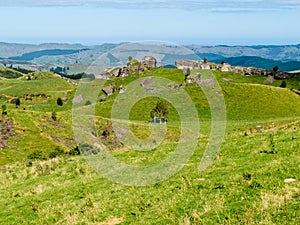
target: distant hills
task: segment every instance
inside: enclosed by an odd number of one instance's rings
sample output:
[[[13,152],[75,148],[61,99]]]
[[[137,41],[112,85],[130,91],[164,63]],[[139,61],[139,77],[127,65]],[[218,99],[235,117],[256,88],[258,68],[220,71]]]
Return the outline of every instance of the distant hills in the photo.
[[[284,62],[275,60],[260,58],[262,57],[250,56],[239,56],[241,57],[236,57],[222,58],[215,60],[209,60],[213,62],[220,63],[223,61],[230,64],[234,66],[241,66],[250,67],[263,68],[267,70],[272,70],[274,66],[278,66],[279,70],[284,71],[290,71],[299,70],[300,66],[300,61],[294,61]]]
[[[300,44],[296,45],[284,45],[280,46],[270,45],[248,46],[232,46],[222,45],[210,46],[190,45],[184,46],[194,51],[196,55],[165,55],[162,61],[165,65],[171,66],[175,64],[176,59],[202,59],[205,57],[211,62],[219,63],[223,61],[235,66],[243,66],[270,69],[277,65],[281,71],[291,71],[300,70]],[[62,66],[83,65],[87,65],[95,61],[101,55],[122,44],[111,44],[107,43],[102,45],[86,46],[79,44],[47,43],[38,45],[28,44],[20,44],[0,42],[0,66],[12,65],[21,67],[25,66],[27,69],[46,70],[55,66]],[[110,53],[109,57],[113,62],[117,62],[117,57]],[[151,55],[151,52],[144,53]]]

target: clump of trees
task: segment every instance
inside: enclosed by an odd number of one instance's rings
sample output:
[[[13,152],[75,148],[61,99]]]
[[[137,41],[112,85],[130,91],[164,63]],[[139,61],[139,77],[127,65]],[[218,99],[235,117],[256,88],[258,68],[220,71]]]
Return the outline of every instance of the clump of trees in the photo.
[[[169,113],[169,109],[167,101],[163,100],[159,100],[161,101],[158,101],[155,107],[150,113],[151,118],[154,119],[155,117],[158,118],[162,118],[166,119]]]

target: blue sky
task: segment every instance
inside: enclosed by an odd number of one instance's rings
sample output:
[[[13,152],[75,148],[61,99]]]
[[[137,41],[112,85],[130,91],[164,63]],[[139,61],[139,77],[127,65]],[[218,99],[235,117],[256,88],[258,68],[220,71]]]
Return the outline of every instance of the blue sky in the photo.
[[[116,42],[150,40],[156,40],[169,41],[181,44],[188,44],[192,43],[203,45],[225,44],[234,45],[261,44],[300,44],[300,0],[231,0],[227,1],[213,0],[186,1],[176,0],[144,0],[140,1],[120,0],[116,1],[96,0],[43,0],[18,0],[12,1],[0,0],[0,18],[1,22],[0,33],[0,41],[30,43],[61,42],[91,44],[100,44],[104,42]]]

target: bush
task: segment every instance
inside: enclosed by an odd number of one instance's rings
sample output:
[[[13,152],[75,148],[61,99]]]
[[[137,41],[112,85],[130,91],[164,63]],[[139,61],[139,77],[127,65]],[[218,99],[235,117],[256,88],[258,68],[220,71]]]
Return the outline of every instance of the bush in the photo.
[[[63,106],[63,102],[61,98],[59,97],[57,100],[57,105],[62,106]]]
[[[76,147],[69,151],[68,154],[72,156],[79,155],[81,154],[78,146],[76,146]]]
[[[7,114],[6,111],[7,108],[6,105],[3,105],[1,106],[2,112],[3,115]]]
[[[18,97],[15,101],[15,103],[16,107],[20,106],[21,102],[19,98]]]
[[[94,147],[88,144],[84,144],[86,143],[82,144],[79,144],[79,148],[81,153],[85,156],[93,155],[97,155],[100,151],[100,149]]]
[[[167,102],[164,100],[160,100],[156,105],[156,106],[150,113],[151,118],[157,117],[160,118],[166,118],[168,116],[169,110]]]
[[[286,81],[282,81],[281,85],[279,86],[282,88],[286,88],[287,84],[287,82]]]
[[[34,159],[38,159],[43,160],[47,159],[47,155],[43,152],[40,150],[36,150],[34,151],[27,156],[28,159],[32,159],[32,160]]]
[[[51,117],[55,122],[57,120],[57,116],[56,112],[53,111]]]
[[[56,157],[64,154],[64,151],[61,147],[57,146],[53,151],[49,153],[49,158],[52,158],[50,159],[55,158],[56,158]]]

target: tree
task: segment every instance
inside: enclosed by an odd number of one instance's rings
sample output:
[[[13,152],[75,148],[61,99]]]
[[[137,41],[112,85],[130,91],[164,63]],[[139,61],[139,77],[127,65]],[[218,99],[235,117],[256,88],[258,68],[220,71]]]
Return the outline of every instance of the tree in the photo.
[[[185,76],[189,76],[190,74],[190,68],[189,67],[186,69]]]
[[[287,83],[284,79],[284,82],[283,80],[280,86],[282,88],[286,88],[287,84]]]
[[[5,112],[7,108],[6,105],[2,105],[1,107],[2,109],[2,113]]]
[[[205,56],[203,60],[205,64],[206,62],[207,64],[207,58]]]
[[[128,62],[131,62],[133,58],[134,57],[130,56],[128,58]]]
[[[221,65],[224,65],[225,63],[225,61],[223,59],[221,62]]]
[[[62,106],[63,106],[63,102],[61,98],[59,97],[57,100],[57,105]]]
[[[157,102],[156,107],[152,110],[150,114],[151,118],[157,117],[160,118],[166,118],[168,116],[169,110],[167,102],[164,100],[159,100],[161,101]]]
[[[18,108],[19,105],[20,107],[21,102],[19,98],[18,97],[15,101],[16,108]]]
[[[277,65],[273,67],[273,70],[275,74],[277,73],[278,69],[279,69]]]

